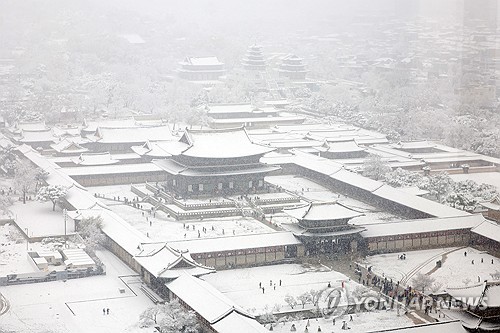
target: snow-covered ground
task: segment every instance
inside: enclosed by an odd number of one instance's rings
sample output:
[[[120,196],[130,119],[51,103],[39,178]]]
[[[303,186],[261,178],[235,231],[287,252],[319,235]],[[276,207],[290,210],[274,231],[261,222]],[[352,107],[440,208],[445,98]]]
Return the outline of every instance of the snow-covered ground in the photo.
[[[11,217],[14,219],[21,229],[26,231],[27,227],[29,237],[39,237],[64,235],[65,231],[65,223],[63,214],[61,209],[57,206],[55,211],[52,211],[52,203],[48,202],[28,201],[24,204],[18,201],[13,204],[9,209],[11,213]],[[71,219],[67,218],[66,225],[66,233],[73,233],[75,229],[74,223]]]
[[[203,279],[210,283],[234,302],[250,312],[257,315],[271,311],[278,305],[280,311],[284,311],[291,310],[284,300],[286,295],[290,295],[296,298],[303,293],[313,290],[319,291],[327,288],[329,282],[333,288],[342,286],[344,280],[346,289],[359,287],[358,283],[351,281],[348,277],[325,266],[319,265],[312,266],[293,264],[282,264],[277,265],[221,271],[204,276]],[[259,287],[260,282],[264,288],[264,294]],[[301,308],[300,304],[295,308]],[[281,286],[278,284],[281,279]]]
[[[117,185],[101,186],[87,187],[88,191],[93,194],[106,195],[104,196],[108,198],[119,197],[122,201],[126,198],[132,200],[138,196],[131,191],[131,184],[125,184],[123,185]]]
[[[479,173],[459,174],[451,174],[450,176],[453,180],[458,181],[468,180],[472,180],[479,184],[483,183],[492,185],[496,187],[500,193],[500,172],[485,172],[483,173]]]
[[[55,333],[61,333],[65,332],[80,333],[92,332],[97,333],[142,332],[152,332],[153,330],[139,330],[136,326],[140,313],[153,304],[139,289],[141,282],[138,276],[110,252],[102,251],[97,254],[106,265],[107,275],[64,281],[35,284],[18,285],[5,287],[0,287],[0,291],[6,298],[10,304],[10,310],[0,318],[0,327],[6,331],[38,333],[46,332]],[[102,308],[110,308],[110,314],[104,316],[102,312]]]
[[[308,333],[318,332],[318,328],[321,328],[321,332],[341,332],[343,321],[347,322],[349,328],[349,332],[354,333],[361,333],[370,332],[378,330],[412,326],[413,324],[412,320],[404,315],[398,315],[396,310],[384,311],[386,310],[377,310],[369,312],[363,312],[352,314],[353,319],[351,322],[349,314],[335,318],[335,325],[333,325],[333,318],[324,319],[326,318],[310,319],[309,322]],[[273,332],[282,332],[280,333],[290,332],[291,326],[294,325],[298,332],[304,332],[308,321],[307,319],[303,320],[295,320],[279,323],[273,327]]]
[[[411,284],[412,276],[418,273],[428,274],[435,279],[435,285],[441,289],[446,289],[446,287],[459,287],[478,282],[478,277],[481,281],[493,279],[491,275],[500,270],[500,259],[494,257],[488,254],[472,248],[445,248],[439,249],[406,252],[406,260],[400,260],[396,258],[402,253],[384,254],[367,257],[365,262],[367,266],[373,266],[373,271],[380,275],[384,274],[389,278],[399,281],[406,279]],[[442,259],[442,268],[436,268],[436,262]],[[464,256],[464,252],[467,252],[467,257]]]
[[[176,221],[165,213],[158,210],[154,216],[128,205],[114,205],[109,207],[118,214],[138,230],[153,240],[164,241],[198,238],[198,232],[200,232],[200,238],[211,237],[218,237],[247,234],[273,232],[274,230],[261,222],[249,217],[234,217],[212,218],[206,218],[202,220],[192,220]]]

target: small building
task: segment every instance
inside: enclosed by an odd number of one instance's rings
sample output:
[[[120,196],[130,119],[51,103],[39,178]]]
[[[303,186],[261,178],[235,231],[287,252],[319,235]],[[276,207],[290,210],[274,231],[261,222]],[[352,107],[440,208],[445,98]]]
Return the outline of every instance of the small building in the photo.
[[[305,117],[282,113],[282,111],[271,106],[256,107],[250,104],[216,104],[204,106],[210,120],[209,124],[211,128],[219,129],[226,128],[232,128],[244,126],[246,128],[267,128],[278,125],[285,125],[300,124],[305,121]]]
[[[291,209],[284,210],[288,215],[296,219],[298,223],[284,225],[285,228],[293,232],[304,244],[309,254],[328,253],[332,253],[345,254],[357,251],[357,243],[360,238],[359,233],[365,229],[349,224],[350,219],[364,215],[361,213],[348,208],[337,202],[314,202],[303,206]]]
[[[291,54],[284,57],[278,69],[279,77],[282,78],[287,78],[293,81],[304,81],[306,78],[307,71],[303,62],[303,58],[301,58],[296,55],[291,55]]]
[[[159,290],[166,295],[165,283],[172,281],[184,274],[198,277],[207,274],[215,272],[213,268],[206,266],[200,264],[193,259],[187,250],[181,251],[174,249],[164,242],[153,242],[149,243],[142,243],[137,247],[138,251],[133,258],[140,266],[140,274],[144,281],[155,289]]]
[[[189,197],[203,195],[209,196],[218,195],[256,193],[266,190],[264,176],[273,171],[279,170],[279,167],[266,165],[259,162],[261,157],[274,149],[253,143],[248,136],[244,128],[233,128],[221,130],[190,130],[186,129],[179,142],[184,145],[182,150],[171,151],[172,158],[152,161],[155,165],[164,170],[166,176],[165,189],[170,192],[182,197]]]
[[[89,152],[88,151],[88,149],[84,147],[70,139],[66,138],[64,139],[51,145],[51,148],[55,151],[55,155],[58,156],[77,156],[83,153]]]
[[[147,141],[168,141],[175,140],[168,125],[161,126],[146,126],[124,127],[98,127],[93,137],[88,138],[92,141],[81,145],[93,152],[102,152],[123,153],[130,152],[132,146],[140,145]]]
[[[324,157],[330,159],[345,159],[364,158],[368,156],[368,153],[365,148],[358,145],[355,140],[348,139],[343,141],[325,141],[321,147],[316,148],[319,152],[321,157]]]
[[[177,70],[179,78],[190,81],[195,82],[218,82],[224,77],[225,73],[224,63],[220,62],[218,58],[214,56],[209,56],[205,57],[186,57],[183,61],[179,63],[181,67]]]

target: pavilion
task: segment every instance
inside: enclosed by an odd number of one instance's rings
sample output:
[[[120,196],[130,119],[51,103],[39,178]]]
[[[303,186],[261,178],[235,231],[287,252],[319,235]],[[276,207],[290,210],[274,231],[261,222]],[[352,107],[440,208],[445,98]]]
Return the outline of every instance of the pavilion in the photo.
[[[357,250],[357,243],[360,238],[360,234],[364,229],[360,227],[349,224],[350,219],[364,215],[345,206],[337,202],[313,202],[303,206],[291,209],[284,210],[288,215],[296,219],[298,223],[287,224],[283,226],[294,233],[304,244],[309,253],[346,253]]]

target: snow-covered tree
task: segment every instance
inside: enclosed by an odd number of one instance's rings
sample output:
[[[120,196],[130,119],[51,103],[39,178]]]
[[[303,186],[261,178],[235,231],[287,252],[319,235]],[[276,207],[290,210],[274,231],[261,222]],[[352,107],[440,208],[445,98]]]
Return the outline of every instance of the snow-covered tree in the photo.
[[[398,168],[393,171],[389,172],[384,176],[385,182],[394,187],[405,187],[418,186],[422,180],[422,175],[417,172],[405,170],[401,168]]]
[[[424,293],[427,291],[425,290],[429,291],[432,287],[434,285],[435,279],[428,275],[419,272],[416,275],[412,280],[412,284],[413,288]]]
[[[87,248],[91,250],[95,250],[98,246],[103,245],[106,239],[104,234],[102,232],[102,226],[103,222],[102,217],[98,216],[94,217],[83,218],[78,224],[77,230],[81,237],[82,237]]]
[[[27,195],[32,189],[34,186],[36,181],[35,178],[37,170],[30,162],[26,160],[21,161],[16,163],[15,169],[14,184],[14,188],[20,192],[22,196],[23,202],[25,205]]]
[[[445,197],[452,189],[453,181],[449,175],[445,171],[437,174],[424,177],[423,178],[419,186],[419,188],[429,191],[429,194],[437,199],[440,203]]]
[[[309,292],[305,292],[297,297],[297,299],[301,304],[303,309],[305,306],[305,304],[312,302],[312,297],[310,293]]]
[[[289,305],[291,309],[295,309],[294,308],[297,304],[297,300],[292,296],[288,294],[287,294],[284,299],[285,302]]]
[[[38,169],[35,176],[35,191],[39,191],[38,190],[45,182],[49,175],[50,174],[46,171],[42,169]]]
[[[40,188],[37,194],[37,199],[41,201],[51,201],[53,205],[52,210],[55,211],[56,204],[61,202],[61,201],[67,194],[67,188],[61,185],[49,185]]]
[[[140,325],[143,327],[149,327],[151,326],[158,327],[161,333],[196,333],[200,332],[200,325],[199,325],[194,311],[189,311],[182,307],[178,300],[172,300],[171,302],[163,304],[158,304],[145,310],[140,317]]]
[[[362,172],[363,176],[365,176],[377,180],[383,179],[386,174],[392,170],[389,165],[383,161],[379,155],[371,155],[363,162]]]

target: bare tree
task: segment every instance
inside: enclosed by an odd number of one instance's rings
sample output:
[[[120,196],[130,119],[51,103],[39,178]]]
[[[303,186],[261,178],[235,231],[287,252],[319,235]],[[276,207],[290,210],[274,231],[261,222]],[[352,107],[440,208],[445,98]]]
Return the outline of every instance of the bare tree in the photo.
[[[412,284],[414,288],[414,289],[423,291],[421,292],[425,294],[425,290],[429,290],[433,285],[435,281],[436,280],[428,275],[421,273],[417,273],[415,277],[412,280]]]
[[[21,161],[16,163],[14,181],[14,188],[20,191],[23,199],[23,204],[25,204],[27,195],[33,187],[35,183],[35,178],[37,170],[30,162],[26,160]]]

